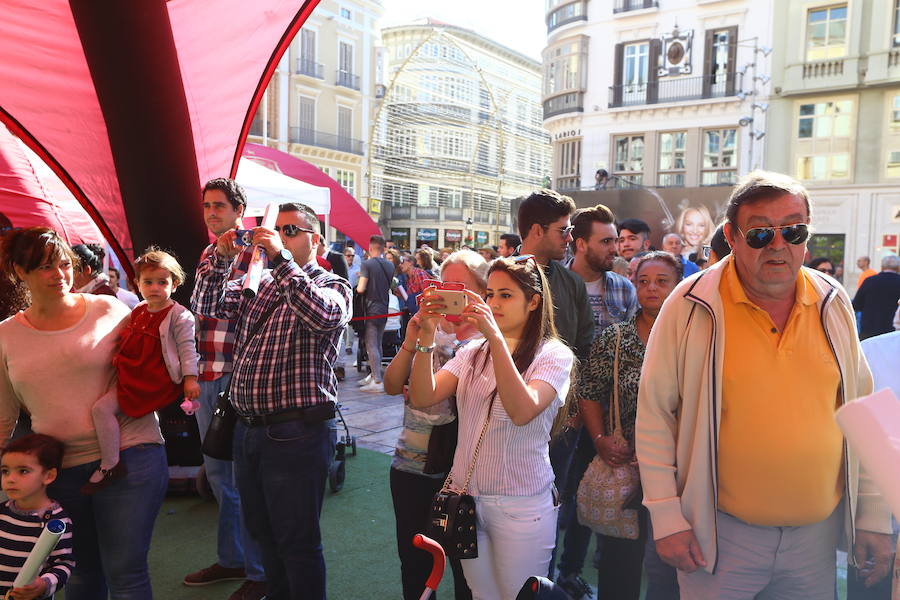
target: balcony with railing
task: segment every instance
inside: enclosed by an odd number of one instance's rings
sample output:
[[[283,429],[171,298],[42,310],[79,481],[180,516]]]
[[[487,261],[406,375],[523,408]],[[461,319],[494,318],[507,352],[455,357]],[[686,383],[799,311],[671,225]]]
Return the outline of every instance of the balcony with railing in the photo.
[[[578,0],[558,7],[548,14],[546,18],[547,30],[547,34],[557,28],[570,23],[578,21],[587,21],[587,15],[586,0]]]
[[[335,85],[359,91],[360,89],[360,77],[351,73],[352,72],[337,69],[336,74]]]
[[[297,58],[295,66],[295,74],[304,75],[318,79],[324,79],[323,71],[324,69],[323,65],[314,61],[302,58]]]
[[[658,8],[658,0],[615,0],[613,8],[613,13],[616,14],[638,10],[654,8]]]
[[[614,108],[665,103],[680,102],[703,99],[727,97],[736,95],[735,76],[733,72],[723,76],[707,75],[696,77],[684,77],[637,84],[626,84],[609,87],[609,107]]]
[[[543,117],[545,120],[551,117],[562,114],[573,112],[584,112],[583,103],[584,92],[571,92],[549,98],[543,101]]]
[[[336,135],[300,127],[290,127],[289,134],[289,139],[290,143],[297,143],[361,155],[363,154],[363,142],[349,137]]]

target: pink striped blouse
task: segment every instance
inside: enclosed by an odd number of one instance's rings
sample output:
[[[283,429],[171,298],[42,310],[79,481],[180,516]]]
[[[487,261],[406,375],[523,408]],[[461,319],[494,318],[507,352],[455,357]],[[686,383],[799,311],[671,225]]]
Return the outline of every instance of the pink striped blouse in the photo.
[[[539,348],[533,362],[523,375],[526,382],[540,380],[549,384],[557,391],[557,395],[544,411],[524,426],[515,426],[504,409],[499,396],[495,399],[489,424],[468,490],[471,495],[533,496],[548,491],[554,479],[549,457],[548,446],[553,421],[568,392],[573,361],[573,353],[564,343],[555,340],[544,342]],[[458,490],[462,487],[484,422],[492,394],[496,388],[494,370],[490,357],[485,362],[486,343],[472,343],[461,350],[443,368],[458,378],[456,393],[459,416],[459,438],[452,469],[452,487]],[[483,363],[485,368],[475,372]]]

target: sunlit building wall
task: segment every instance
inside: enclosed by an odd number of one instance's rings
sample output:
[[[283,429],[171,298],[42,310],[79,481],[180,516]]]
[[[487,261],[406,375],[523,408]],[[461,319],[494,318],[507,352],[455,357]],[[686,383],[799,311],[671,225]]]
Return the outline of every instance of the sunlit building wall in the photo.
[[[400,248],[411,248],[425,243],[436,248],[497,244],[499,235],[511,230],[510,202],[540,186],[549,173],[550,144],[547,132],[543,129],[540,101],[541,70],[538,62],[469,30],[429,20],[421,23],[383,29],[381,33],[385,61],[383,97],[373,119],[369,173],[370,213],[380,215],[384,229]]]
[[[811,249],[814,255],[825,255],[844,265],[844,283],[852,292],[857,279],[856,257],[870,255],[877,270],[882,255],[896,252],[900,229],[900,29],[898,0],[860,0],[828,1],[788,0],[776,3],[773,37],[777,41],[772,64],[772,96],[769,102],[766,166],[790,174],[803,181],[811,191],[813,202],[813,220],[819,244]]]

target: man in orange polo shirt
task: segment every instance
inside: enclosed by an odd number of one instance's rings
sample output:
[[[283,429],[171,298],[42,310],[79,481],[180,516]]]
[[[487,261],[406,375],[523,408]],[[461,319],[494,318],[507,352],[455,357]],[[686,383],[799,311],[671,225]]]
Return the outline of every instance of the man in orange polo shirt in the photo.
[[[802,267],[810,220],[809,197],[802,185],[785,175],[756,171],[737,184],[729,200],[724,231],[733,254],[677,288],[662,308],[649,341],[641,379],[635,439],[646,505],[650,511],[659,557],[678,568],[682,599],[797,598],[832,600],[835,587],[835,550],[843,535],[854,543],[853,560],[862,566],[869,586],[886,576],[892,558],[890,512],[847,448],[833,417],[837,407],[872,391],[872,378],[859,346],[851,304],[842,287],[827,275]]]
[[[877,274],[877,271],[871,268],[870,263],[870,258],[867,256],[862,256],[858,258],[856,263],[861,272],[857,280],[857,290],[867,278]]]

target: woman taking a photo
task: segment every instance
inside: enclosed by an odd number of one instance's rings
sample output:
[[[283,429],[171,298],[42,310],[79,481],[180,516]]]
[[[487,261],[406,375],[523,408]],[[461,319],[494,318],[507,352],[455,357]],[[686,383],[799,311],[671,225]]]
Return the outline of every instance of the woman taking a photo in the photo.
[[[634,434],[639,384],[645,349],[652,327],[664,301],[682,278],[682,266],[680,261],[667,252],[654,251],[639,258],[633,279],[640,308],[634,316],[623,322],[606,327],[594,341],[588,363],[581,373],[575,394],[585,412],[596,413],[597,418],[585,420],[599,456],[612,467],[636,461],[634,446]],[[639,509],[639,537],[635,540],[599,535],[600,559],[598,563],[598,600],[637,600],[640,596],[642,566],[647,542],[648,600],[678,599],[675,570],[663,563],[656,555],[646,510],[642,505]],[[614,378],[613,373],[618,344],[618,407],[625,445],[619,445],[613,433],[614,425],[610,410]]]
[[[475,599],[512,600],[529,576],[546,574],[555,540],[556,507],[552,491],[553,475],[549,459],[548,444],[557,414],[563,414],[574,358],[568,347],[557,339],[552,312],[552,301],[546,277],[531,255],[497,260],[490,265],[485,299],[466,289],[468,302],[461,315],[462,321],[474,325],[486,339],[468,344],[435,374],[431,363],[436,327],[446,306],[440,290],[426,289],[419,315],[420,327],[410,382],[410,404],[425,409],[456,395],[459,424],[459,440],[446,487],[472,495],[476,502],[478,558],[462,560],[465,577]]]
[[[456,414],[455,401],[453,397],[427,408],[412,408],[408,395],[404,399],[404,427],[398,438],[390,472],[390,482],[393,502],[404,600],[418,600],[432,568],[432,557],[411,545],[413,536],[426,531],[433,497],[440,490],[453,456],[435,450],[431,443],[447,439],[447,429],[455,427]],[[452,254],[446,259],[441,273],[443,282],[463,283],[464,288],[483,296],[486,290],[488,265],[480,255],[472,251],[464,250]],[[384,373],[385,392],[389,394],[400,394],[405,392],[419,334],[419,316],[415,315],[408,323],[405,338],[401,348]],[[478,329],[471,323],[441,321],[435,333],[435,349],[432,353],[434,370],[440,369],[464,345],[481,336]],[[458,559],[449,559],[454,574],[455,600],[464,600],[471,597]],[[433,441],[431,432],[440,426]],[[429,448],[434,451],[429,457]]]
[[[152,596],[147,560],[153,526],[166,490],[168,466],[155,413],[136,419],[121,416],[121,459],[127,474],[92,496],[80,496],[79,489],[99,466],[100,452],[90,410],[100,397],[117,390],[112,360],[121,331],[129,317],[128,307],[113,296],[71,292],[77,260],[71,248],[52,229],[36,227],[13,232],[2,237],[0,276],[24,283],[30,294],[31,306],[0,323],[0,440],[8,440],[22,408],[31,413],[34,431],[52,436],[65,444],[64,466],[48,491],[77,524],[73,533],[76,567],[65,590],[66,600],[96,600],[105,597],[150,600]]]

